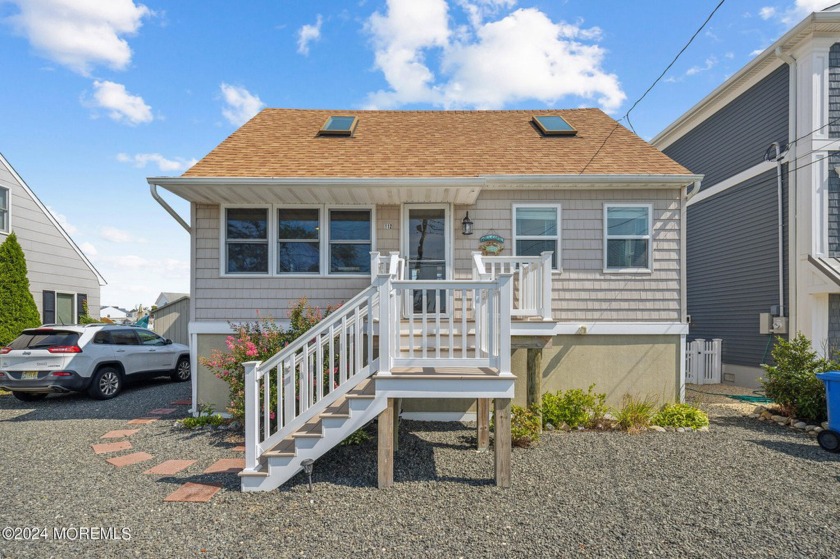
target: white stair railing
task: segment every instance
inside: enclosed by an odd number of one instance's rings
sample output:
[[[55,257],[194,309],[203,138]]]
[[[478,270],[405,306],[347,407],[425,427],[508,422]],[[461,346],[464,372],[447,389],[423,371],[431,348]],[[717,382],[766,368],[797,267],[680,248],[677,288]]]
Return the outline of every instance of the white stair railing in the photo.
[[[512,316],[523,317],[540,317],[546,320],[552,320],[552,311],[551,307],[552,297],[551,293],[552,285],[552,251],[545,251],[539,256],[512,256],[508,257],[494,256],[484,256],[479,252],[473,252],[473,279],[493,280],[501,274],[513,274],[514,278],[513,285]]]

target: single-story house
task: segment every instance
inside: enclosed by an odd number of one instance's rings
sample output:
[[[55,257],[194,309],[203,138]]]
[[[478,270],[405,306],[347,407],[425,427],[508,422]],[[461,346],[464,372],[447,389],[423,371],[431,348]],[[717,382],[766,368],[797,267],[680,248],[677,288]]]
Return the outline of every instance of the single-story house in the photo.
[[[0,155],[0,244],[10,233],[15,233],[25,255],[30,289],[44,323],[72,324],[78,322],[86,306],[90,317],[99,317],[100,287],[106,285],[106,281],[51,213],[1,153]]]
[[[254,321],[261,315],[284,319],[300,297],[319,307],[344,303],[314,330],[311,342],[292,345],[274,360],[255,370],[257,383],[272,377],[275,387],[320,369],[338,371],[334,389],[300,383],[297,401],[311,400],[311,406],[285,404],[277,429],[265,424],[265,438],[247,446],[245,488],[278,486],[263,453],[295,428],[347,392],[351,411],[364,395],[374,401],[358,417],[394,412],[393,402],[400,398],[403,417],[438,420],[486,419],[483,401],[495,398],[502,421],[511,400],[525,405],[547,391],[591,386],[617,404],[625,394],[651,396],[663,402],[681,400],[684,381],[684,347],[687,328],[685,300],[685,209],[701,180],[597,109],[519,111],[339,111],[264,109],[180,177],[149,177],[153,195],[191,234],[190,335],[194,369],[193,402],[225,407],[228,387],[198,363],[214,349],[224,349],[231,322]],[[158,186],[191,202],[189,224],[158,196]],[[307,453],[299,447],[289,471],[296,472]],[[246,423],[246,440],[261,429]]]

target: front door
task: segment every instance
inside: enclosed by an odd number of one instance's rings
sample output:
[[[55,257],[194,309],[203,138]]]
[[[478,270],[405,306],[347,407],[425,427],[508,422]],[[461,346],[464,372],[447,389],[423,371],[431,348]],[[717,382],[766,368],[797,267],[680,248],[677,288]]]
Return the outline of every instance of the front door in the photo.
[[[63,325],[75,324],[74,315],[74,305],[75,299],[74,295],[70,294],[56,293],[56,323]]]
[[[418,205],[404,205],[403,226],[403,252],[406,256],[406,278],[410,280],[444,280],[449,278],[449,246],[450,240],[449,221],[449,208],[445,205]],[[426,313],[446,313],[446,300],[445,291],[414,290],[413,301],[408,307],[415,312],[423,312],[425,306]]]

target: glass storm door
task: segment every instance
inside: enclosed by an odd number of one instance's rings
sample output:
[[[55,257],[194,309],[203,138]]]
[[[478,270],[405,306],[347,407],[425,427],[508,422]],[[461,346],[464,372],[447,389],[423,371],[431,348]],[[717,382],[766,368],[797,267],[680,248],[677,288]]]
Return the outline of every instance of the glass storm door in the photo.
[[[403,248],[407,259],[406,266],[406,278],[412,280],[444,280],[448,278],[449,230],[448,211],[447,206],[409,205],[405,207],[404,220],[406,234],[403,241],[408,244]],[[416,313],[422,313],[424,309],[428,313],[446,313],[446,292],[442,290],[413,290],[413,303],[408,306]]]

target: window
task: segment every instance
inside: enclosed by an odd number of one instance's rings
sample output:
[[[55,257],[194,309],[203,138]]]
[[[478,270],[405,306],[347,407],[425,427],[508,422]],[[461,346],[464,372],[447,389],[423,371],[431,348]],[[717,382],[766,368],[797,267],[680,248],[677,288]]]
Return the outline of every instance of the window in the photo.
[[[136,334],[134,330],[114,330],[111,334],[112,341],[116,345],[140,345]]]
[[[101,330],[94,335],[93,342],[95,344],[111,344],[113,343],[110,332],[106,330]]]
[[[278,221],[277,272],[281,274],[288,273],[303,273],[320,274],[320,209],[281,209],[277,211]]]
[[[604,210],[605,230],[605,269],[609,270],[630,271],[649,271],[651,267],[651,217],[652,209],[650,205],[606,205]]]
[[[532,118],[533,121],[544,135],[576,135],[576,129],[569,124],[563,117],[555,115],[537,115]]]
[[[371,210],[329,210],[329,273],[334,274],[370,274],[370,253],[372,245],[371,220]]]
[[[319,135],[332,135],[349,136],[353,134],[358,121],[357,117],[353,116],[330,116],[319,131]]]
[[[552,268],[559,269],[560,257],[560,232],[561,228],[560,217],[561,209],[559,205],[514,205],[513,209],[514,215],[514,224],[513,231],[515,256],[538,256],[544,251],[552,251]]]
[[[226,249],[227,273],[236,274],[267,274],[269,261],[268,252],[268,210],[264,208],[228,208],[226,212],[225,224],[226,228]]]
[[[10,232],[10,192],[8,189],[0,187],[0,232],[6,233]]]
[[[166,345],[164,339],[156,334],[148,330],[138,329],[136,332],[140,340],[141,345],[161,346]]]

